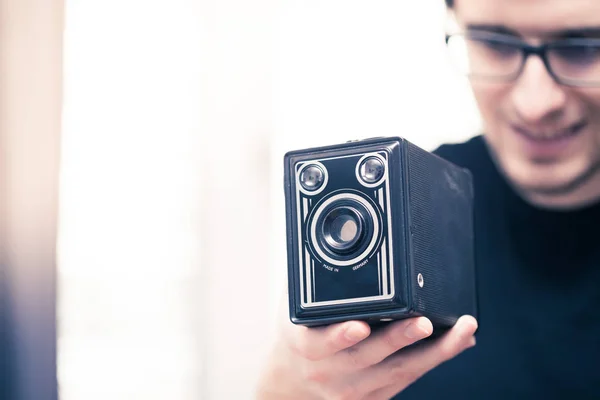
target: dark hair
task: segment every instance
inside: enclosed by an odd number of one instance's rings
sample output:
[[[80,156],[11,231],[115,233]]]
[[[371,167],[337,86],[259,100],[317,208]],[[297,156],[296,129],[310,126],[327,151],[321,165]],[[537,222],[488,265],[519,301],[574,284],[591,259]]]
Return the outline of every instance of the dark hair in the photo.
[[[446,4],[448,8],[452,8],[453,6],[454,0],[446,0]]]

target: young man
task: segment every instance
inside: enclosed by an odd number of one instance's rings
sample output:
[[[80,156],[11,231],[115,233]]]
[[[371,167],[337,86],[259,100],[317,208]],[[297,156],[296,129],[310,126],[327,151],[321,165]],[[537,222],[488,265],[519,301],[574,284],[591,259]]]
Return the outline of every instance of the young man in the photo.
[[[472,88],[485,124],[485,133],[463,144],[442,146],[436,153],[473,171],[476,196],[476,256],[478,269],[479,321],[469,316],[462,317],[447,335],[422,347],[403,348],[432,334],[431,322],[424,318],[396,322],[373,334],[367,325],[356,320],[315,330],[294,326],[285,320],[281,338],[259,384],[259,399],[388,399],[398,394],[397,399],[459,398],[464,399],[600,399],[600,177],[600,0],[456,0],[447,2],[460,30],[448,36],[448,51],[470,77]]]

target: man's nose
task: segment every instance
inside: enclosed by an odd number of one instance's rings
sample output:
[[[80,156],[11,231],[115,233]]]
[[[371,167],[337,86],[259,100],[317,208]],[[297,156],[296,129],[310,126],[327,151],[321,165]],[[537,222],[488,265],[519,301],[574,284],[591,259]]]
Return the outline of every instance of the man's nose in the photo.
[[[529,57],[520,76],[514,85],[512,92],[512,100],[515,110],[524,123],[538,123],[550,118],[554,118],[560,115],[563,111],[567,98],[565,88],[556,82],[547,70],[543,61],[538,57]]]

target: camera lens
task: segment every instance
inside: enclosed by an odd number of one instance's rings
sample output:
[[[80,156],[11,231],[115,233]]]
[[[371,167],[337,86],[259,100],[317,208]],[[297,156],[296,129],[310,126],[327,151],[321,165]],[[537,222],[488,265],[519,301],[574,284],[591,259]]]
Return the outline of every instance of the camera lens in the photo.
[[[358,232],[359,226],[355,220],[351,217],[347,215],[341,215],[336,218],[332,223],[331,229],[331,233],[332,237],[336,242],[345,244],[352,241],[357,236]]]
[[[322,234],[327,246],[331,250],[336,253],[344,254],[353,250],[363,235],[363,219],[358,211],[351,207],[344,206],[334,208],[326,215],[323,221],[323,230]]]
[[[315,165],[309,165],[302,170],[300,174],[300,183],[305,190],[310,191],[314,191],[319,189],[323,184],[325,176],[323,170],[319,166]]]
[[[342,266],[350,266],[363,260],[372,253],[381,237],[381,216],[377,211],[375,203],[357,191],[351,190],[345,192],[337,192],[321,200],[308,217],[308,244],[314,250],[314,254],[324,262],[331,265]]]
[[[365,182],[370,184],[378,182],[384,174],[385,167],[381,159],[377,157],[368,157],[362,161],[359,168],[359,172],[361,177]]]

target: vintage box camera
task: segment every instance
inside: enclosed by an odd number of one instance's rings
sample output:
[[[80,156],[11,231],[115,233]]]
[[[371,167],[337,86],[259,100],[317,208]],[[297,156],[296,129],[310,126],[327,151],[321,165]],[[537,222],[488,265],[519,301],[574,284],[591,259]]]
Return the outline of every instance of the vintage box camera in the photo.
[[[290,319],[295,323],[311,326],[328,324],[353,319],[363,320],[373,324],[416,316],[426,316],[438,327],[451,327],[462,314],[476,315],[475,271],[473,221],[473,190],[470,172],[416,146],[403,138],[393,137],[362,140],[331,146],[288,152],[284,158]]]

